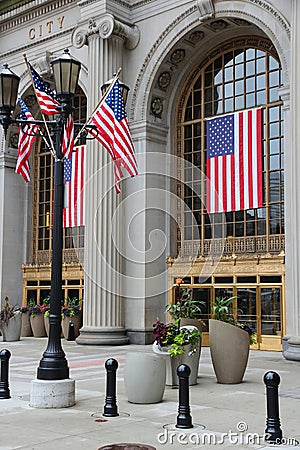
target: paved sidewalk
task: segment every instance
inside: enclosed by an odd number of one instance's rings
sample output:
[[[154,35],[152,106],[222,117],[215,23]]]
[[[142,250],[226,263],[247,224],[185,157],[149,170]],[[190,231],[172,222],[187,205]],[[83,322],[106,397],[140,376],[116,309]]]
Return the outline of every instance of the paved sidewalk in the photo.
[[[0,450],[24,449],[29,450],[96,450],[107,444],[126,442],[152,445],[157,449],[191,449],[198,448],[207,449],[214,448],[259,449],[294,448],[294,440],[300,440],[300,366],[298,362],[286,361],[280,353],[251,351],[248,366],[243,383],[236,385],[222,385],[217,383],[211,363],[209,349],[203,347],[200,360],[198,384],[190,387],[191,414],[194,427],[188,430],[175,430],[178,405],[178,388],[166,387],[163,402],[156,404],[141,405],[129,403],[126,396],[123,379],[124,360],[128,352],[152,351],[152,347],[132,345],[116,347],[102,346],[83,346],[63,340],[63,346],[70,366],[70,377],[76,381],[76,405],[70,408],[58,409],[36,409],[29,406],[30,383],[36,376],[36,369],[47,344],[47,338],[22,338],[21,342],[3,343],[0,337],[0,349],[9,349],[12,355],[10,362],[10,383],[11,399],[0,400]],[[280,398],[280,415],[285,445],[275,446],[266,445],[263,436],[266,425],[266,409],[265,386],[262,380],[267,370],[273,370],[280,374],[281,380],[279,388]],[[119,417],[106,419],[102,416],[105,398],[106,381],[105,362],[110,357],[117,359],[119,363],[117,374],[117,398]]]

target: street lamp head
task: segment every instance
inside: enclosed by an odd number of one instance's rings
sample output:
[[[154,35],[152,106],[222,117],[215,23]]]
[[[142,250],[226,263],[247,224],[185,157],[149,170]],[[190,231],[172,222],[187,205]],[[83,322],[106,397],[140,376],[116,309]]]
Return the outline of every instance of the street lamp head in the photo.
[[[119,83],[121,92],[123,98],[124,106],[126,106],[126,105],[128,94],[130,88],[120,80],[119,79]],[[101,86],[101,90],[103,96],[106,92],[109,88],[114,79],[115,78],[112,78]],[[114,76],[116,75],[115,73]]]
[[[63,101],[68,100],[75,94],[78,83],[79,75],[81,64],[80,62],[72,58],[70,54],[68,49],[65,49],[62,56],[56,59],[51,63],[54,76],[55,85],[56,91],[57,96]]]
[[[20,77],[18,76],[9,69],[7,64],[4,64],[3,68],[0,72],[0,121],[4,129],[5,136],[6,136],[8,128],[11,122],[11,115],[15,108],[17,99]]]

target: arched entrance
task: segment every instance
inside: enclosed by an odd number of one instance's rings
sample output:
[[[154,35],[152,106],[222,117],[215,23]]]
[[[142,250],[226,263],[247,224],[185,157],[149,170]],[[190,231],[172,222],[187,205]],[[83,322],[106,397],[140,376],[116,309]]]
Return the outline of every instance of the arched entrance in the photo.
[[[185,276],[185,283],[192,289],[194,298],[204,301],[203,317],[206,321],[208,333],[208,319],[211,315],[211,303],[217,296],[236,296],[234,304],[237,320],[248,322],[257,331],[257,349],[281,350],[281,341],[284,331],[283,315],[284,269],[284,212],[283,191],[284,187],[283,168],[283,122],[282,105],[278,91],[282,83],[282,74],[278,56],[270,41],[257,37],[241,37],[226,42],[213,49],[194,69],[188,78],[178,103],[176,133],[176,155],[185,161],[177,168],[181,173],[175,190],[184,202],[177,204],[177,221],[180,231],[176,235],[176,248],[177,266],[170,269],[170,276]],[[221,205],[221,212],[209,213],[208,208],[208,138],[208,119],[212,117],[230,117],[237,111],[252,111],[257,108],[262,111],[262,121],[259,125],[262,141],[261,179],[263,202],[259,208],[234,207]],[[213,183],[226,183],[229,176],[234,178],[233,167],[223,167],[223,171],[229,171],[224,178],[218,174]],[[188,261],[192,248],[198,247],[198,257],[192,267]],[[207,263],[208,259],[218,260],[207,273]],[[251,136],[246,135],[244,141],[250,151]],[[218,149],[227,141],[224,135],[218,142]],[[250,155],[247,164],[256,163]],[[238,170],[245,170],[240,162]],[[208,343],[207,334],[204,343]]]

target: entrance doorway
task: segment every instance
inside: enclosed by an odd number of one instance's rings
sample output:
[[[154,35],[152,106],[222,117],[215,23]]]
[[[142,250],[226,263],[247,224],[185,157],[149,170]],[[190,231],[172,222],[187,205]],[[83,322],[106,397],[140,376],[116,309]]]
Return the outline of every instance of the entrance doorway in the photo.
[[[212,303],[216,297],[234,297],[233,306],[233,313],[236,320],[247,323],[256,331],[257,337],[257,344],[251,346],[252,349],[281,351],[282,347],[281,339],[283,335],[282,312],[283,307],[282,296],[282,286],[278,285],[264,286],[252,285],[254,286],[240,286],[238,285],[225,287],[209,286],[201,287],[193,285],[188,288],[192,290],[192,299],[201,301],[201,318],[205,324],[203,331],[202,342],[203,346],[209,346],[209,318],[212,317]]]

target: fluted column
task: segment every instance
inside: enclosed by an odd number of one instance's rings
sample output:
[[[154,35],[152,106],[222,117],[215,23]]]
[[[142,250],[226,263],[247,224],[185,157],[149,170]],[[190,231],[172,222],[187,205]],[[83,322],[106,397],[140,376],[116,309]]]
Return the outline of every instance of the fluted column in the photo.
[[[300,90],[299,86],[300,74],[300,61],[299,57],[300,45],[300,31],[298,26],[300,18],[300,5],[298,1],[293,0],[293,14],[291,40],[292,55],[291,74],[291,80],[290,111],[286,107],[285,114],[285,132],[288,131],[288,140],[285,144],[285,204],[286,234],[286,335],[283,339],[283,355],[288,359],[300,361],[300,255],[299,232],[300,210],[300,199],[299,182],[300,160],[299,146],[300,142],[299,116],[300,112]]]
[[[119,200],[114,188],[114,179],[112,162],[108,153],[95,139],[87,143],[86,159],[85,212],[84,302],[83,315],[83,326],[77,339],[78,344],[113,345],[120,345],[128,343],[128,338],[125,333],[123,308],[120,287],[120,258],[114,243],[119,241],[119,235],[121,228],[120,222],[113,219]],[[124,43],[128,34],[128,25],[123,28],[111,15],[107,14],[97,21],[90,20],[87,29],[79,28],[74,34],[74,46],[88,45],[88,112],[91,113],[101,96],[101,85],[113,76],[122,65],[122,55]]]

